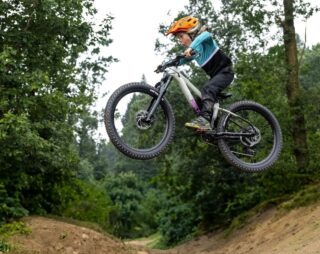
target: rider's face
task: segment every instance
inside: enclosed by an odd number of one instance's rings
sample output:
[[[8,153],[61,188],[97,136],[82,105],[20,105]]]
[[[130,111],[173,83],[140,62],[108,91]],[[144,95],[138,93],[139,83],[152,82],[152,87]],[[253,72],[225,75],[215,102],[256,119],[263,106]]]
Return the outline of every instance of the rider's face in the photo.
[[[179,41],[184,47],[188,48],[192,42],[191,38],[190,37],[187,33],[181,32],[182,33],[178,33],[176,36],[176,39],[177,37]]]

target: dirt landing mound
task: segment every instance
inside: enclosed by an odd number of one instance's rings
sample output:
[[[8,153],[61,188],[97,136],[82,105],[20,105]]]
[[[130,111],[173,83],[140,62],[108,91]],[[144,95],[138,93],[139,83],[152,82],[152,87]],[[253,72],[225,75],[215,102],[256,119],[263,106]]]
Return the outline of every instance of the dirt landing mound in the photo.
[[[171,250],[165,251],[159,251],[155,250],[150,253],[155,254],[200,254],[204,253],[209,254],[320,254],[320,205],[302,208],[290,211],[288,214],[282,215],[274,209],[268,211],[252,219],[241,229],[236,231],[226,238],[222,233],[209,236],[204,236],[177,247]]]
[[[34,254],[80,254],[136,254],[137,252],[131,248],[125,245],[120,241],[107,236],[90,229],[51,219],[39,217],[29,217],[24,220],[33,232],[27,236],[15,236],[10,241],[16,250],[9,253]]]
[[[122,242],[112,237],[104,235],[93,230],[58,221],[40,217],[30,217],[25,220],[32,230],[31,234],[27,236],[16,236],[11,239],[11,243],[19,249],[10,253],[19,254],[205,254],[316,254],[320,254],[320,204],[309,207],[296,209],[286,214],[280,214],[276,209],[272,209],[253,218],[241,229],[234,232],[226,238],[223,233],[219,233],[203,236],[170,250],[150,250],[145,247],[146,241],[136,241],[126,245]]]

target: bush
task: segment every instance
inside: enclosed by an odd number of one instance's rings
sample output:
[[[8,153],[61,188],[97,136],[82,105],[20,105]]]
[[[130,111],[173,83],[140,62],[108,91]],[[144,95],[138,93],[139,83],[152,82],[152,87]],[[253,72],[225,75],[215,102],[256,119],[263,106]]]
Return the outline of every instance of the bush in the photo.
[[[17,234],[21,234],[28,235],[31,231],[23,222],[17,221],[16,222],[8,223],[9,224],[4,224],[1,226],[0,227],[0,253],[3,252],[8,252],[11,250],[11,246],[5,242],[11,236]]]
[[[16,198],[9,197],[5,188],[3,184],[0,183],[0,225],[5,222],[9,219],[23,217],[21,216],[26,216],[28,213],[28,211],[22,207],[18,199]]]
[[[76,180],[76,186],[73,186],[72,189],[68,188],[66,190],[72,192],[72,197],[64,206],[60,208],[62,210],[61,214],[65,217],[74,219],[79,220],[91,222],[99,224],[102,228],[106,230],[110,230],[109,225],[109,215],[113,208],[112,202],[107,194],[103,189],[98,186],[91,183],[80,181],[82,180]]]
[[[180,203],[176,201],[170,204],[161,211],[161,217],[159,225],[159,229],[163,236],[163,240],[167,246],[172,246],[180,242],[185,239],[193,233],[195,232],[196,227],[198,223],[197,217],[192,205],[187,203]]]
[[[115,208],[110,215],[110,223],[112,227],[113,231],[112,233],[119,237],[126,238],[135,238],[140,237],[144,235],[143,228],[143,220],[140,219],[143,212],[143,209],[141,203],[144,198],[144,194],[146,190],[146,185],[132,172],[128,172],[115,175],[109,175],[105,180],[104,185],[106,190],[112,201]]]
[[[4,241],[0,239],[0,252],[9,252],[10,250],[10,245],[9,245]]]

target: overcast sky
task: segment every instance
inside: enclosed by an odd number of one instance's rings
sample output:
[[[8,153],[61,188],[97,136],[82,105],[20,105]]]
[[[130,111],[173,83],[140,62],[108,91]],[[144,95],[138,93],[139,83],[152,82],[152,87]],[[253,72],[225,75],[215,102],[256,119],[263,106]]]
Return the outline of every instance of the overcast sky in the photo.
[[[114,63],[109,69],[104,86],[101,90],[104,92],[107,90],[112,90],[120,85],[134,81],[140,81],[144,73],[148,82],[152,84],[161,76],[153,73],[157,66],[161,63],[163,59],[155,54],[154,49],[156,40],[159,36],[158,30],[160,23],[165,22],[170,23],[171,21],[179,11],[184,9],[184,7],[188,2],[188,0],[162,0],[158,1],[150,0],[136,0],[132,1],[124,0],[94,0],[100,14],[99,16],[109,13],[115,18],[112,23],[113,28],[111,32],[111,37],[114,41],[108,48],[106,53],[111,55],[119,59],[119,63]]]
[[[105,53],[119,59],[119,63],[114,63],[110,66],[109,71],[106,75],[106,79],[99,90],[99,96],[109,91],[109,94],[121,85],[131,82],[140,81],[144,73],[148,83],[152,85],[156,83],[161,78],[161,74],[156,74],[152,71],[163,61],[163,57],[155,54],[154,49],[156,39],[160,37],[158,30],[160,23],[170,23],[179,11],[184,10],[184,6],[188,4],[188,0],[117,0],[94,0],[96,6],[98,10],[99,18],[109,14],[115,18],[112,23],[113,28],[111,32],[111,37],[114,41],[107,49]],[[319,23],[320,25],[320,13],[318,13],[307,21],[307,45],[309,46],[320,42]],[[304,22],[296,22],[296,31],[304,39],[304,31],[306,26]],[[97,110],[101,110],[106,104],[107,98],[100,98],[97,102]],[[309,0],[311,3],[320,5],[320,0]]]

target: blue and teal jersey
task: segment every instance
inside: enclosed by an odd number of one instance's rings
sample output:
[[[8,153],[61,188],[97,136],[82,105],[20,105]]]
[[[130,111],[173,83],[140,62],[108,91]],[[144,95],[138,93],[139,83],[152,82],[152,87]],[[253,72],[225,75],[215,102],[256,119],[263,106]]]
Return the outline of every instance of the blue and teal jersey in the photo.
[[[219,48],[216,42],[213,38],[212,34],[207,31],[204,31],[195,38],[192,42],[190,46],[196,54],[188,59],[182,59],[180,63],[181,65],[189,62],[194,60],[205,70],[208,75],[212,76],[219,71],[224,67],[231,65],[231,61]]]

